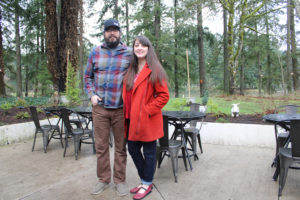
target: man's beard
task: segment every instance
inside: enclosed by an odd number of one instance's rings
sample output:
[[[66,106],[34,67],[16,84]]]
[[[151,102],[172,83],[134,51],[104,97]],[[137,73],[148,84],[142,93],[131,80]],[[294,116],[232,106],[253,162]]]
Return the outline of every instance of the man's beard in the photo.
[[[109,39],[111,38],[108,38],[104,37],[106,43],[109,48],[113,49],[117,47],[119,45],[120,41],[120,36],[119,38],[115,37],[117,39],[113,42],[110,42]],[[112,35],[111,37],[113,37]]]

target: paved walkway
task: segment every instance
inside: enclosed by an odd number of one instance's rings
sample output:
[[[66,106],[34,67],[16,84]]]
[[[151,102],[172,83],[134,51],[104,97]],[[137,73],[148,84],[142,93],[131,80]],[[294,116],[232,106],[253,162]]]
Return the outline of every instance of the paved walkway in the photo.
[[[171,162],[169,158],[165,158],[160,169],[157,169],[154,182],[155,187],[152,193],[144,199],[153,200],[192,200],[196,199],[209,200],[277,200],[278,183],[271,180],[272,175],[274,171],[270,166],[274,153],[274,149],[268,148],[246,147],[240,146],[228,146],[203,144],[204,154],[200,155],[198,161],[191,160],[194,168],[193,171],[185,171],[182,160],[179,158],[179,172],[178,183],[174,182],[171,167]],[[48,153],[44,154],[42,150],[42,141],[40,137],[36,144],[36,150],[31,152],[32,141],[26,141],[21,143],[0,147],[0,200],[18,199],[33,200],[63,200],[68,199],[77,200],[95,199],[100,200],[117,199],[127,200],[132,198],[131,194],[124,197],[118,197],[114,189],[113,185],[102,193],[95,196],[89,194],[89,192],[97,180],[95,170],[96,158],[92,151],[91,146],[83,144],[78,160],[74,160],[73,142],[67,150],[67,154],[65,158],[62,157],[63,151],[58,140],[51,141],[48,149]],[[300,175],[299,171],[289,170],[287,182],[281,199],[288,200],[300,200]],[[127,169],[127,184],[132,187],[139,183],[136,170],[129,155]]]

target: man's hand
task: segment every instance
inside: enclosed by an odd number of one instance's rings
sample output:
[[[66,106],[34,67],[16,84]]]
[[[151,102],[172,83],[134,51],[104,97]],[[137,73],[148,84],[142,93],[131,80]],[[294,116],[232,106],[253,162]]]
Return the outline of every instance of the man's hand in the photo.
[[[93,106],[96,106],[98,103],[98,101],[102,101],[102,100],[99,96],[95,95],[91,97],[91,102]]]

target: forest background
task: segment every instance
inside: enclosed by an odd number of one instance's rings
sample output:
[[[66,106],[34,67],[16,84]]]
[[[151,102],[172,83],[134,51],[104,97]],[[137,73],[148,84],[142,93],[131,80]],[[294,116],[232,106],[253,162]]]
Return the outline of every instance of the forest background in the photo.
[[[218,94],[232,95],[237,94],[243,95],[251,93],[260,96],[268,96],[276,94],[297,95],[299,88],[299,38],[300,0],[212,0],[208,1],[202,0],[145,0],[141,1],[129,0],[1,0],[0,5],[0,97],[31,97],[52,96],[56,92],[60,95],[66,93],[68,81],[74,79],[79,80],[69,87],[79,87],[80,98],[86,98],[84,93],[82,80],[88,54],[94,45],[88,38],[93,37],[103,39],[103,22],[109,18],[115,18],[119,20],[122,26],[122,41],[130,46],[133,38],[138,35],[146,35],[152,41],[160,60],[168,74],[172,97],[201,97]],[[212,15],[223,15],[223,27],[218,27],[221,31],[214,34],[203,22]],[[98,18],[94,33],[83,33],[88,30],[85,26],[91,17]],[[75,71],[75,76],[68,79],[68,71]]]

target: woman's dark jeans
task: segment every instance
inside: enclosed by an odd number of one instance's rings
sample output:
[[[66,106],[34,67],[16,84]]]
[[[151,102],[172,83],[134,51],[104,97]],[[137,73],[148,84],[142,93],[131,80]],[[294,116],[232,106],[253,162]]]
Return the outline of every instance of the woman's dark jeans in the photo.
[[[139,175],[143,184],[152,184],[152,182],[154,175],[156,164],[156,141],[149,142],[133,141],[128,141],[128,150],[132,158],[137,169]],[[143,148],[143,154],[141,151],[142,146]]]

